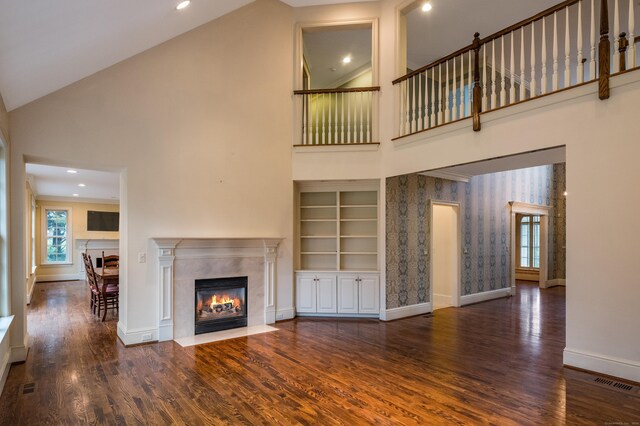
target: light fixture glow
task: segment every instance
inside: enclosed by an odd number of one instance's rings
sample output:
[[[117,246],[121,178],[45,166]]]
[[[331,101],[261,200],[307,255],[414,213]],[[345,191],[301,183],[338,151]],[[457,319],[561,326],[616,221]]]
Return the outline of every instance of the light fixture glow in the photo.
[[[351,61],[352,60],[350,56],[345,56],[342,60],[343,63],[345,64],[349,64]]]
[[[181,2],[176,6],[177,11],[178,10],[181,10],[185,8],[190,5],[190,0],[185,0]]]
[[[427,2],[423,4],[422,9],[423,12],[428,12],[432,10],[432,6],[430,2]]]
[[[564,191],[564,196],[567,196],[568,194],[568,192],[566,191]]]
[[[86,187],[86,184],[83,183],[79,183],[78,186],[81,187]]]
[[[79,197],[79,194],[75,193],[71,195],[75,196],[73,197]]]
[[[77,170],[70,169],[66,171],[68,172],[66,173],[72,174],[76,174],[78,173]]]

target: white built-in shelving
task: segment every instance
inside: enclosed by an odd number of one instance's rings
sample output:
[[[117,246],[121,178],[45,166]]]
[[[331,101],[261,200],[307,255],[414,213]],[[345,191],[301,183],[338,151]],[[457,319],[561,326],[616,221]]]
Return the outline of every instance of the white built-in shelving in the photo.
[[[377,271],[378,194],[376,190],[320,191],[301,191],[299,199],[300,269],[318,271]]]

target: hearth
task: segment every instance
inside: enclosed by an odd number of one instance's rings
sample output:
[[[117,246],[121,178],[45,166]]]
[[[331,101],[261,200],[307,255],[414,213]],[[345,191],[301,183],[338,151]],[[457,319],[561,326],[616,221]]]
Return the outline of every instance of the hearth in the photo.
[[[195,334],[199,334],[247,326],[247,303],[248,294],[247,289],[248,277],[230,277],[228,278],[202,279],[195,280]]]

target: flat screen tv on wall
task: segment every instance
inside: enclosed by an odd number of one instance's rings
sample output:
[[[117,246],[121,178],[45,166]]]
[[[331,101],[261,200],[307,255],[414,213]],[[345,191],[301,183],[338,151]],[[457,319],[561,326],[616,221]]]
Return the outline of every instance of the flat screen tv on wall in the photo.
[[[87,231],[119,231],[119,212],[87,211]]]

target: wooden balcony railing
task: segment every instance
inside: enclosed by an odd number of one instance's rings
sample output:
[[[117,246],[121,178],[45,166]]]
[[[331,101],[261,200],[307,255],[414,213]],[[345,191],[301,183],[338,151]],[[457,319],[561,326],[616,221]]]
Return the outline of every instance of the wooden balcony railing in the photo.
[[[300,98],[299,109],[302,113],[301,145],[335,145],[372,143],[375,136],[375,118],[377,95],[380,87],[362,87],[360,88],[310,90],[297,90],[293,93]]]
[[[483,39],[476,32],[473,43],[441,59],[396,79],[393,83],[397,88],[400,105],[399,138],[473,116],[473,127],[477,132],[481,128],[480,113],[498,109],[599,79],[601,100],[608,98],[608,80],[613,63],[613,73],[638,67],[635,10],[634,0],[614,0],[614,46],[611,50],[609,35],[608,0],[600,0],[599,11],[595,0],[568,0]],[[600,18],[600,32],[595,31],[598,14]],[[621,9],[619,4],[625,2],[628,8]],[[624,34],[619,31],[623,27],[628,28]]]

